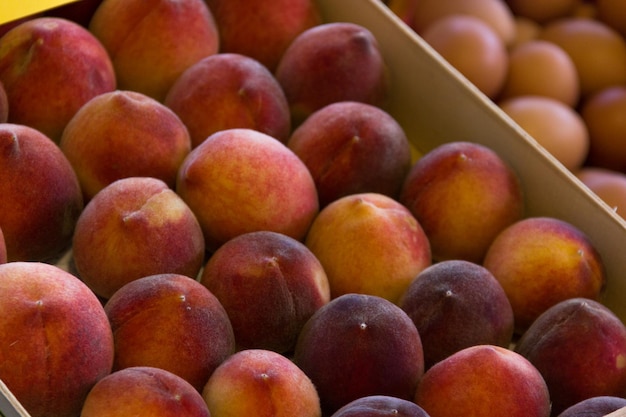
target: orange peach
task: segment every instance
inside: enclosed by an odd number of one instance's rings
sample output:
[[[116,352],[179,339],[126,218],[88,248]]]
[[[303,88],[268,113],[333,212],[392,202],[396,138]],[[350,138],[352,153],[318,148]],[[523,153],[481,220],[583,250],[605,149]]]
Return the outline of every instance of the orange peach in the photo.
[[[294,362],[308,375],[317,389],[323,412],[329,415],[356,399],[371,395],[387,395],[406,400],[412,399],[424,369],[422,345],[418,331],[409,317],[398,306],[383,298],[371,295],[350,293],[337,297],[321,308],[307,321],[298,339],[293,358]]]
[[[375,193],[363,193],[342,197],[323,208],[313,222],[305,240],[306,245],[320,261],[328,277],[332,298],[349,293],[361,293],[379,296],[392,302],[397,303],[417,274],[431,264],[430,244],[419,223],[411,214],[408,209],[390,197]]]
[[[424,352],[425,369],[428,369],[436,363],[464,348],[476,345],[487,344],[508,347],[513,340],[514,320],[512,308],[506,294],[500,284],[488,270],[480,265],[461,260],[447,260],[435,264],[425,269],[417,275],[404,294],[401,301],[400,306],[414,322],[420,334]]]
[[[264,230],[282,233],[297,240],[303,240],[319,209],[317,191],[310,173],[302,161],[282,143],[269,135],[250,129],[239,128],[220,131],[213,134],[192,151],[183,162],[179,172],[176,190],[196,215],[202,227],[208,251],[213,251],[227,241],[243,233]]]
[[[244,0],[206,0],[208,5],[214,16],[219,29],[221,51],[228,53],[239,53],[255,59],[260,62],[273,72],[284,52],[294,39],[302,32],[317,25],[322,23],[320,13],[315,1],[309,0],[274,0],[270,2],[260,1],[252,2]]]
[[[589,238],[579,229],[570,223],[551,217],[530,217],[517,222],[501,232],[492,243],[485,257],[483,265],[494,275],[504,289],[513,309],[516,332],[522,334],[539,315],[550,307],[563,300],[574,297],[584,297],[599,300],[606,282],[606,273],[602,259]]]
[[[315,386],[305,373],[286,357],[276,352],[260,349],[248,349],[237,352],[223,362],[213,373],[203,388],[202,395],[208,407],[212,417],[245,417],[253,415],[261,417],[321,417],[320,401]]]
[[[419,405],[432,417],[447,417],[467,415],[490,417],[520,417],[524,416],[549,417],[551,413],[550,397],[547,385],[539,371],[523,356],[511,350],[499,346],[485,345],[475,345],[461,350],[439,362],[426,371],[418,386],[414,400]]]
[[[86,395],[96,383],[111,372],[114,352],[112,331],[100,301],[79,279],[58,267],[49,264],[34,262],[10,262],[0,266],[0,330],[3,340],[0,344],[0,378],[7,386],[32,417],[54,416],[63,417],[78,417]]]
[[[302,327],[314,312],[330,300],[330,291],[327,276],[321,264],[309,249],[301,242],[282,234],[268,231],[260,231],[242,234],[229,240],[212,254],[201,273],[200,282],[205,286],[218,298],[228,314],[234,330],[236,343],[239,349],[250,348],[267,349],[282,353],[289,352],[294,346]]]
[[[271,72],[259,62],[247,56],[233,53],[221,53],[209,56],[198,61],[181,74],[168,91],[164,103],[176,113],[188,128],[192,142],[192,147],[196,147],[210,135],[219,131],[231,128],[250,128],[269,135],[282,142],[286,142],[291,131],[291,121],[287,100],[281,87]]]
[[[200,59],[217,52],[219,47],[219,34],[212,14],[204,0],[103,0],[91,18],[88,29],[97,37],[107,50],[114,66],[119,88],[125,90],[133,90],[147,95],[159,101],[163,100],[169,88],[184,70]]]
[[[328,105],[310,115],[291,135],[287,143],[288,147],[301,158],[311,172],[316,183],[321,207],[345,195],[367,192],[376,192],[396,198],[411,164],[411,148],[403,128],[391,115],[378,107],[359,102],[336,102]]]
[[[429,239],[434,260],[461,259],[480,264],[489,246],[498,233],[514,222],[522,218],[524,210],[524,202],[522,186],[516,173],[497,153],[483,145],[470,142],[450,142],[432,149],[415,162],[405,180],[399,199],[411,212],[420,223]]]
[[[514,350],[523,356],[537,368],[545,380],[549,389],[552,402],[553,414],[557,415],[576,403],[595,396],[623,396],[626,391],[626,327],[619,318],[600,302],[589,299],[576,297],[562,301],[549,308],[537,318],[517,342]]]
[[[78,177],[85,200],[88,201],[103,188],[116,180],[129,177],[153,177],[163,181],[174,190],[178,168],[191,149],[191,141],[187,128],[174,112],[159,102],[143,94],[131,91],[116,90],[112,92],[102,94],[90,100],[71,119],[63,132],[59,145],[73,167]]]
[[[214,370],[229,356],[235,351],[235,341],[229,317],[218,299],[202,285],[192,278],[176,274],[160,274],[140,278],[126,284],[116,291],[104,306],[114,335],[115,349],[114,371],[135,366],[151,366],[167,370],[184,379],[200,392]]]
[[[0,196],[0,223],[6,243],[8,260],[39,261],[52,261],[70,246],[75,224],[83,208],[83,198],[76,175],[66,157],[52,140],[36,129],[27,126],[7,123],[0,125]]]
[[[119,416],[152,417],[156,416],[165,417],[211,417],[210,412],[200,393],[182,378],[168,371],[159,368],[147,367],[132,367],[114,372],[98,382],[89,393],[80,413],[80,417],[114,417]]]
[[[162,181],[155,178],[145,177],[130,177],[115,181],[103,189],[86,205],[77,222],[72,244],[73,263],[78,275],[98,296],[107,299],[125,284],[145,276],[166,273],[174,273],[196,278],[204,262],[205,248],[202,231],[194,214],[181,198]]]
[[[37,129],[57,143],[66,125],[80,107],[92,98],[102,93],[114,90],[116,86],[115,72],[110,58],[102,44],[85,28],[74,22],[65,19],[52,17],[41,17],[28,20],[15,27],[0,38],[0,80],[4,85],[8,99],[10,111],[8,122],[25,125]]]
[[[294,39],[282,56],[275,71],[275,75],[284,90],[291,109],[292,123],[296,126],[312,113],[331,103],[341,101],[357,101],[379,106],[384,105],[388,94],[389,82],[386,64],[376,39],[368,29],[356,24],[345,22],[319,24],[303,32]]]

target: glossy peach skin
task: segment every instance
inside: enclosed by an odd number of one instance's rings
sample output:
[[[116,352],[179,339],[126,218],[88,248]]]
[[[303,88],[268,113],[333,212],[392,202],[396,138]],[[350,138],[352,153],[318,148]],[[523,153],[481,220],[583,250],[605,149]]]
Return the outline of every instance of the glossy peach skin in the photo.
[[[320,12],[315,2],[311,0],[275,0],[271,2],[251,2],[244,0],[207,0],[208,5],[214,16],[220,32],[220,47],[222,52],[243,54],[257,60],[273,72],[284,52],[294,39],[302,32],[317,25],[322,23]]]
[[[96,296],[76,277],[53,265],[35,262],[11,262],[0,265],[0,331],[3,336],[0,345],[0,377],[7,386],[32,417],[54,416],[63,417],[73,417],[79,415],[84,400],[93,385],[111,372],[114,354],[113,335],[103,308]]]
[[[232,238],[213,253],[201,272],[200,282],[216,296],[227,312],[233,327],[238,349],[251,348],[269,349],[283,354],[291,351],[304,324],[314,312],[330,300],[330,291],[327,276],[320,262],[303,243],[280,233],[265,231],[248,233]]]
[[[367,192],[377,192],[396,199],[411,165],[411,149],[404,130],[392,116],[378,107],[360,102],[347,101],[329,104],[309,116],[291,135],[287,144],[304,162],[312,173],[318,192],[321,208],[345,195]]]
[[[431,255],[429,242],[419,223],[404,206],[390,197],[375,193],[360,193],[346,196],[336,200],[321,210],[313,222],[306,237],[305,244],[320,261],[328,277],[332,299],[347,293],[361,293],[379,296],[396,303],[419,272],[431,265]]]
[[[102,379],[90,392],[81,411],[80,417],[107,417],[122,416],[149,417],[157,416],[168,417],[180,416],[197,417],[210,417],[211,415],[206,404],[197,390],[182,378],[163,369],[151,367],[133,367],[117,371]]]
[[[568,298],[583,297],[599,300],[606,285],[606,273],[602,259],[589,238],[580,230],[570,223],[552,217],[529,217],[513,224],[499,234],[489,248],[483,264],[501,284],[512,306],[515,320],[516,333],[522,334],[540,314],[555,304]]]
[[[52,140],[37,130],[27,126],[7,123],[0,125],[0,196],[0,222],[7,248],[7,260],[12,261],[53,261],[70,246],[75,225],[83,207],[83,198],[76,175],[66,157]]]
[[[107,299],[128,282],[150,275],[166,273],[174,273],[196,278],[204,262],[205,246],[202,231],[194,214],[181,198],[162,181],[155,178],[145,177],[130,177],[115,181],[98,193],[86,206],[77,222],[72,244],[73,263],[78,275],[98,296]]]
[[[115,351],[114,371],[135,366],[150,366],[164,369],[184,379],[200,392],[213,371],[229,356],[235,351],[235,342],[232,328],[228,315],[217,298],[194,279],[180,274],[158,274],[144,277],[128,283],[115,292],[103,307],[110,322],[114,337]]]
[[[111,183],[119,179],[130,177],[151,177],[163,180],[171,189],[175,187],[177,173],[180,165],[191,149],[191,140],[187,128],[174,112],[159,102],[143,94],[131,91],[117,90],[109,93],[104,93],[86,103],[71,119],[63,133],[59,145],[73,167],[78,177],[85,200],[89,201],[98,192]]]
[[[321,417],[320,400],[315,386],[305,373],[286,357],[276,352],[262,349],[245,349],[234,354],[223,362],[210,377],[202,391],[202,395],[213,417],[244,417],[252,415],[263,417]]]
[[[100,41],[106,49],[114,66],[119,89],[140,92],[162,102],[167,91],[184,70],[203,57],[217,53],[219,46],[219,34],[212,14],[203,0],[104,0],[96,10],[90,21],[88,28]]]
[[[282,233],[297,240],[303,240],[319,209],[317,192],[310,173],[302,161],[282,143],[270,136],[251,129],[228,129],[213,134],[192,151],[183,162],[179,170],[176,191],[195,213],[202,227],[208,251],[213,251],[227,241],[243,233],[264,230]]]
[[[10,111],[8,122],[30,126],[40,131],[58,143],[63,130],[78,109],[93,97],[116,88],[116,77],[111,60],[105,49],[95,36],[85,28],[71,21],[53,17],[40,17],[28,20],[17,26],[0,39],[0,79],[7,93]],[[69,49],[66,45],[73,45]]]
[[[287,100],[281,87],[271,72],[259,62],[248,56],[232,53],[219,53],[199,60],[182,73],[172,85],[164,99],[164,103],[177,114],[188,128],[194,148],[212,134],[222,130],[233,128],[249,128],[270,135],[285,144],[291,131],[291,120]]]
[[[506,348],[490,345],[476,345],[464,349],[442,360],[426,371],[418,386],[414,400],[419,405],[432,417],[448,417],[465,415],[491,417],[503,416],[516,417],[528,416],[547,417],[551,415],[550,397],[547,385],[539,371],[523,356]]]

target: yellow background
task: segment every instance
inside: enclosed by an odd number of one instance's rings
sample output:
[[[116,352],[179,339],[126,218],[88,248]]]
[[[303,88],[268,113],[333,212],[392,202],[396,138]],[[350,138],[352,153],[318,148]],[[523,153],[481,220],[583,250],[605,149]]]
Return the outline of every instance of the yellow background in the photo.
[[[77,0],[0,0],[0,24],[8,22],[26,16],[61,5],[72,2]]]

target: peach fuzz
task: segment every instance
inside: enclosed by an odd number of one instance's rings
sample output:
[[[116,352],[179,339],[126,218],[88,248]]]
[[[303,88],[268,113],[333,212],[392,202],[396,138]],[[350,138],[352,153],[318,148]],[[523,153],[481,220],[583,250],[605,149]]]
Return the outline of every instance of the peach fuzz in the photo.
[[[114,336],[115,350],[114,371],[135,366],[150,366],[164,369],[184,379],[200,392],[214,370],[235,351],[235,342],[232,327],[227,313],[217,298],[203,286],[192,278],[177,274],[160,274],[145,277],[132,281],[117,290],[104,306]]]
[[[350,293],[335,298],[316,312],[306,323],[299,336],[292,359],[309,377],[317,389],[323,413],[328,416],[355,399],[370,395],[387,395],[411,401],[424,370],[423,351],[419,333],[410,318],[398,306],[383,298],[371,295]]]
[[[527,416],[546,417],[551,415],[550,397],[547,385],[539,371],[522,355],[503,347],[488,345],[476,345],[462,350],[437,363],[424,374],[417,389],[414,401],[424,409],[430,417],[448,417],[466,415],[490,417],[502,416],[517,417]]]
[[[85,200],[89,201],[99,191],[116,180],[129,177],[152,177],[162,180],[171,188],[175,187],[178,168],[191,149],[191,141],[187,128],[174,112],[159,102],[143,94],[131,91],[116,90],[112,92],[102,94],[90,100],[75,114],[66,127],[61,138],[59,146],[72,165],[78,177]]]
[[[317,191],[310,173],[302,161],[282,143],[270,136],[251,129],[229,129],[213,134],[192,151],[183,162],[179,170],[176,191],[195,213],[202,227],[208,251],[213,251],[227,241],[243,233],[264,230],[282,233],[297,240],[303,240],[319,209]]]
[[[495,152],[486,146],[477,143],[460,141],[446,143],[430,150],[414,163],[405,180],[399,199],[411,212],[419,222],[430,241],[434,261],[460,259],[480,264],[489,246],[498,233],[522,217],[524,212],[524,202],[522,185],[515,171]]]
[[[328,105],[310,115],[290,136],[286,145],[300,157],[313,175],[318,192],[321,207],[345,195],[367,192],[376,192],[396,198],[400,191],[403,181],[411,166],[411,147],[402,127],[391,115],[380,108],[365,103],[355,102],[336,102]]]
[[[52,140],[36,129],[27,126],[6,123],[0,126],[0,193],[3,197],[0,201],[0,226],[3,232],[9,261],[52,261],[70,247],[75,224],[83,208],[83,198],[76,175],[66,157]]]
[[[182,378],[163,369],[151,367],[133,367],[114,372],[101,380],[93,387],[86,399],[80,414],[81,417],[116,417],[120,416],[151,417],[157,416],[164,417],[212,417],[200,393]]]
[[[106,299],[127,283],[145,276],[166,273],[175,273],[195,278],[198,274],[204,261],[205,247],[202,231],[194,214],[181,198],[162,181],[155,178],[145,177],[130,177],[115,181],[101,191],[86,205],[77,222],[72,244],[73,263],[80,278],[99,296]]]
[[[86,28],[68,20],[52,17],[41,17],[28,20],[15,27],[0,38],[0,80],[3,84],[7,95],[10,110],[8,122],[24,125],[37,129],[57,143],[66,125],[80,107],[92,98],[102,93],[114,90],[116,86],[115,72],[110,58],[102,44]]]
[[[390,197],[375,193],[362,193],[342,197],[323,208],[313,222],[306,237],[305,244],[320,261],[328,277],[332,298],[349,293],[361,293],[379,296],[392,302],[397,303],[417,274],[431,264],[430,244],[419,223],[406,207]]]
[[[291,120],[287,100],[281,87],[271,72],[259,62],[247,56],[233,53],[222,53],[209,56],[198,61],[182,73],[176,80],[168,91],[163,103],[178,115],[188,128],[194,149],[211,134],[232,128],[250,128],[272,136],[282,142],[286,142],[291,131]]]
[[[606,282],[606,273],[602,259],[587,236],[572,224],[559,219],[548,217],[530,217],[517,222],[501,232],[492,243],[485,257],[483,266],[489,270],[502,285],[513,308],[516,332],[522,334],[538,316],[550,307],[563,300],[575,297],[585,297],[599,301]]]
[[[319,398],[315,387],[307,375],[290,360],[276,352],[260,349],[248,349],[237,352],[223,362],[210,377],[203,389],[202,395],[208,407],[212,417],[244,417],[252,415],[262,417],[321,417],[321,411]]]
[[[356,24],[346,22],[322,23],[299,34],[284,52],[275,71],[275,75],[282,87],[289,102],[293,125],[297,126],[313,112],[329,104],[340,101],[357,101],[379,106],[386,104],[389,84],[387,67],[376,39],[368,29]]]
[[[0,266],[0,331],[4,339],[0,346],[0,377],[7,386],[32,417],[54,416],[63,417],[74,417],[79,415],[84,400],[93,385],[111,372],[114,353],[112,332],[102,306],[96,296],[76,277],[53,265],[35,262],[10,262]]]
[[[200,59],[218,52],[219,44],[219,34],[212,14],[203,0],[103,0],[91,18],[88,28],[100,41],[107,51],[115,69],[119,89],[141,92],[159,101],[163,100],[167,91],[184,70]]]
[[[267,349],[283,353],[291,351],[304,324],[314,312],[330,300],[330,291],[327,276],[320,262],[303,243],[280,233],[265,231],[257,231],[237,236],[226,242],[212,254],[201,273],[200,282],[218,298],[228,314],[233,327],[238,349],[251,348]]]

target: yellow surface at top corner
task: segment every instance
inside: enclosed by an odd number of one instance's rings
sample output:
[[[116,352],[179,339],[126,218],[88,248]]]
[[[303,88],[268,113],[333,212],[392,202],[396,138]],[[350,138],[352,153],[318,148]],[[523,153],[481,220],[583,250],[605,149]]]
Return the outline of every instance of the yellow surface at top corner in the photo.
[[[73,2],[78,0],[0,0],[0,24],[2,24],[43,11],[65,4]]]

